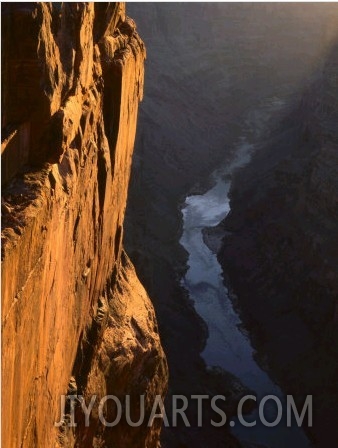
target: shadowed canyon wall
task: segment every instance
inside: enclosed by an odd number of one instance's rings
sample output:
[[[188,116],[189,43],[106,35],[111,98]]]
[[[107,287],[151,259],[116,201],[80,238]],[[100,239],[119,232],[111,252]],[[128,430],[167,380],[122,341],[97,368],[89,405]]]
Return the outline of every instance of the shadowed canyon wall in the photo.
[[[313,75],[324,59],[329,44],[336,31],[337,5],[313,3],[306,8],[300,3],[203,3],[154,3],[129,5],[147,47],[145,97],[140,108],[140,123],[133,163],[133,173],[128,196],[126,243],[128,251],[156,305],[160,329],[170,367],[170,392],[199,393],[202,387],[213,387],[213,378],[203,378],[201,372],[205,366],[199,354],[203,350],[208,331],[180,283],[189,262],[187,254],[179,242],[182,232],[182,207],[187,195],[203,193],[210,187],[210,173],[229,164],[232,157],[244,141],[258,150],[271,141],[280,121],[289,116],[291,122],[296,120],[297,114],[290,115],[301,98],[304,86],[310,83]],[[170,435],[171,428],[163,430],[164,442],[169,439],[168,446],[204,447],[209,445],[224,446],[224,435],[217,431],[209,432],[192,429],[186,435],[183,428]],[[272,143],[269,154],[273,161],[274,147]],[[223,393],[227,387],[224,383],[219,391]],[[240,201],[244,210],[247,206],[246,201]]]
[[[75,408],[79,426],[70,430],[66,423],[58,428],[53,425],[60,417],[60,395],[69,392],[80,394],[88,401],[93,393],[99,398],[109,393],[122,397],[128,393],[137,405],[137,397],[144,393],[148,413],[156,394],[164,395],[167,383],[167,365],[160,342],[153,307],[122,247],[123,226],[139,102],[143,93],[145,48],[135,29],[135,23],[126,16],[124,4],[116,3],[20,3],[2,5],[2,171],[4,185],[2,197],[2,442],[5,447],[100,446],[113,443],[126,447],[157,447],[160,428],[160,420],[150,429],[144,426],[126,431],[123,425],[108,429],[99,424],[96,405],[91,415],[89,427],[85,427],[80,408]],[[103,410],[108,421],[113,420],[115,409],[109,405]]]
[[[266,145],[258,151],[251,163],[235,174],[231,192],[231,212],[219,228],[229,232],[224,239],[219,259],[237,294],[244,321],[252,331],[255,342],[261,353],[261,360],[272,369],[275,376],[289,394],[293,394],[302,404],[307,393],[313,395],[314,428],[308,428],[316,447],[326,447],[338,440],[337,417],[338,389],[337,385],[338,365],[338,280],[337,271],[338,247],[338,42],[332,45],[312,82],[307,86],[298,105],[267,138]]]

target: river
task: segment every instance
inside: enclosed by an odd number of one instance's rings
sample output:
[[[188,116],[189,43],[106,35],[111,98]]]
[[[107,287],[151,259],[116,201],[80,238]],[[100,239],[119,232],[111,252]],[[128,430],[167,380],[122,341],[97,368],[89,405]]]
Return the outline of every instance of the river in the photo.
[[[224,285],[222,270],[216,256],[204,243],[202,231],[206,227],[216,226],[229,213],[230,207],[228,195],[231,183],[231,175],[236,168],[248,163],[255,148],[254,142],[250,142],[247,136],[243,136],[238,143],[233,161],[225,167],[214,172],[212,176],[213,186],[204,194],[187,196],[182,210],[183,218],[183,232],[180,242],[189,254],[188,269],[182,283],[189,293],[196,310],[206,323],[208,327],[209,335],[202,356],[208,366],[219,366],[237,376],[247,387],[255,392],[258,404],[263,396],[272,395],[278,396],[283,404],[283,417],[279,425],[269,428],[260,423],[257,409],[251,415],[244,417],[249,421],[257,420],[257,426],[249,428],[245,427],[235,418],[231,424],[233,434],[237,436],[245,446],[245,442],[258,444],[271,448],[305,448],[311,445],[302,429],[294,425],[290,428],[286,428],[286,411],[285,398],[282,392],[265,371],[261,369],[254,359],[254,350],[247,335],[242,329],[242,323],[238,314],[234,308],[227,289]],[[269,400],[264,409],[264,414],[267,420],[274,421],[277,414],[277,407],[273,401]],[[282,104],[275,100],[268,109],[269,113]],[[266,107],[260,115],[260,125],[267,112]],[[258,133],[255,138],[251,132],[251,139],[256,140]]]

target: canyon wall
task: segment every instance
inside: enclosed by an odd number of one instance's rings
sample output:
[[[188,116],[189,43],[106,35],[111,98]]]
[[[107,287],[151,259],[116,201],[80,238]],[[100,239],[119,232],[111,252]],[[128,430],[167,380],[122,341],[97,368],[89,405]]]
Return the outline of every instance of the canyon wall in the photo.
[[[161,423],[158,418],[151,430],[144,425],[137,428],[106,428],[99,422],[96,404],[86,428],[80,408],[76,407],[78,426],[69,429],[66,416],[60,429],[53,424],[60,419],[60,396],[69,392],[83,395],[86,401],[95,393],[99,399],[108,393],[122,397],[129,393],[135,402],[144,393],[147,413],[156,394],[165,395],[167,381],[167,365],[160,342],[153,307],[123,249],[123,226],[139,102],[143,93],[145,48],[135,29],[135,23],[126,16],[125,5],[117,3],[21,3],[2,5],[2,176],[3,182],[2,203],[2,442],[5,447],[96,446],[113,443],[126,447],[157,447]],[[109,422],[114,418],[114,407],[106,405],[103,412]]]
[[[264,147],[260,148],[250,164],[235,174],[231,192],[231,212],[220,227],[231,232],[224,239],[219,259],[237,294],[243,318],[251,330],[263,364],[269,366],[273,374],[284,387],[285,392],[295,395],[302,404],[306,395],[313,395],[313,428],[309,429],[317,448],[331,445],[338,437],[336,421],[338,392],[337,385],[338,363],[338,280],[337,271],[338,249],[338,93],[338,45],[334,44],[327,54],[326,62],[319,66],[316,76],[304,90],[300,103],[268,136]]]
[[[215,380],[211,375],[203,375],[205,365],[200,355],[208,335],[206,326],[195,310],[180,282],[189,263],[187,254],[179,242],[182,232],[182,207],[187,195],[204,193],[210,187],[210,174],[228,163],[244,142],[254,144],[268,136],[267,130],[299,100],[303,83],[314,70],[326,47],[327,39],[336,29],[334,18],[338,11],[335,5],[313,4],[305,10],[302,4],[272,3],[157,3],[131,3],[129,7],[147,46],[146,77],[146,94],[140,108],[140,123],[133,163],[133,172],[128,199],[126,222],[126,246],[142,280],[155,303],[163,342],[170,366],[170,393],[201,394],[215,390]],[[167,439],[170,447],[232,446],[219,429],[209,428],[204,424],[203,428],[166,428],[163,432],[163,442]],[[218,393],[228,390],[228,384],[223,384]]]

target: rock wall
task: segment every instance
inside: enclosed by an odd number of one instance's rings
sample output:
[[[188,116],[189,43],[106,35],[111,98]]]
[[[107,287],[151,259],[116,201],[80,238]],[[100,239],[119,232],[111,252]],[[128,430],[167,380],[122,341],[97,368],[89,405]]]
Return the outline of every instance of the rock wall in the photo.
[[[160,341],[152,305],[123,249],[123,225],[139,102],[142,98],[145,49],[132,20],[126,17],[125,5],[104,3],[21,3],[2,5],[2,80],[3,84],[2,145],[4,187],[2,193],[2,441],[5,447],[96,446],[114,442],[119,446],[158,446],[159,424],[151,429],[143,426],[125,431],[120,428],[106,428],[99,424],[96,411],[92,414],[89,427],[85,427],[78,408],[79,425],[70,431],[65,423],[60,429],[54,426],[60,415],[60,395],[75,390],[87,398],[94,392],[99,398],[107,394],[145,394],[147,410],[156,394],[164,395],[167,383],[167,365]],[[107,406],[107,415],[114,411]]]
[[[301,102],[270,136],[268,144],[258,152],[250,164],[235,175],[231,193],[231,212],[220,227],[232,233],[225,237],[218,257],[238,296],[239,305],[246,323],[251,330],[265,366],[268,365],[287,393],[294,394],[302,404],[305,395],[313,395],[314,424],[309,430],[317,447],[325,447],[338,438],[336,419],[337,410],[338,338],[337,312],[338,282],[337,270],[338,248],[338,126],[338,47],[336,43],[328,53],[326,62],[319,68],[315,80],[305,89]]]

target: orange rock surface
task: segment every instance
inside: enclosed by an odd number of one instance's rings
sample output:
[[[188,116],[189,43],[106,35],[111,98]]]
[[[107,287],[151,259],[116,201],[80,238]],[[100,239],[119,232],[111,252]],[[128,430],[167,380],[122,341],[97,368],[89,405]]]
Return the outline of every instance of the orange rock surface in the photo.
[[[60,415],[60,396],[67,393],[70,377],[76,384],[77,392],[88,398],[93,394],[103,396],[108,393],[122,396],[129,393],[145,394],[149,407],[155,394],[164,395],[167,384],[167,365],[158,334],[153,307],[123,249],[123,224],[137,120],[138,103],[142,99],[145,49],[132,21],[126,17],[124,4],[65,3],[61,4],[33,3],[3,5],[3,82],[2,147],[4,188],[2,194],[2,442],[4,447],[99,446],[113,441],[118,446],[158,446],[159,424],[154,428],[103,428],[94,412],[87,429],[80,422],[76,428],[55,427]]]

